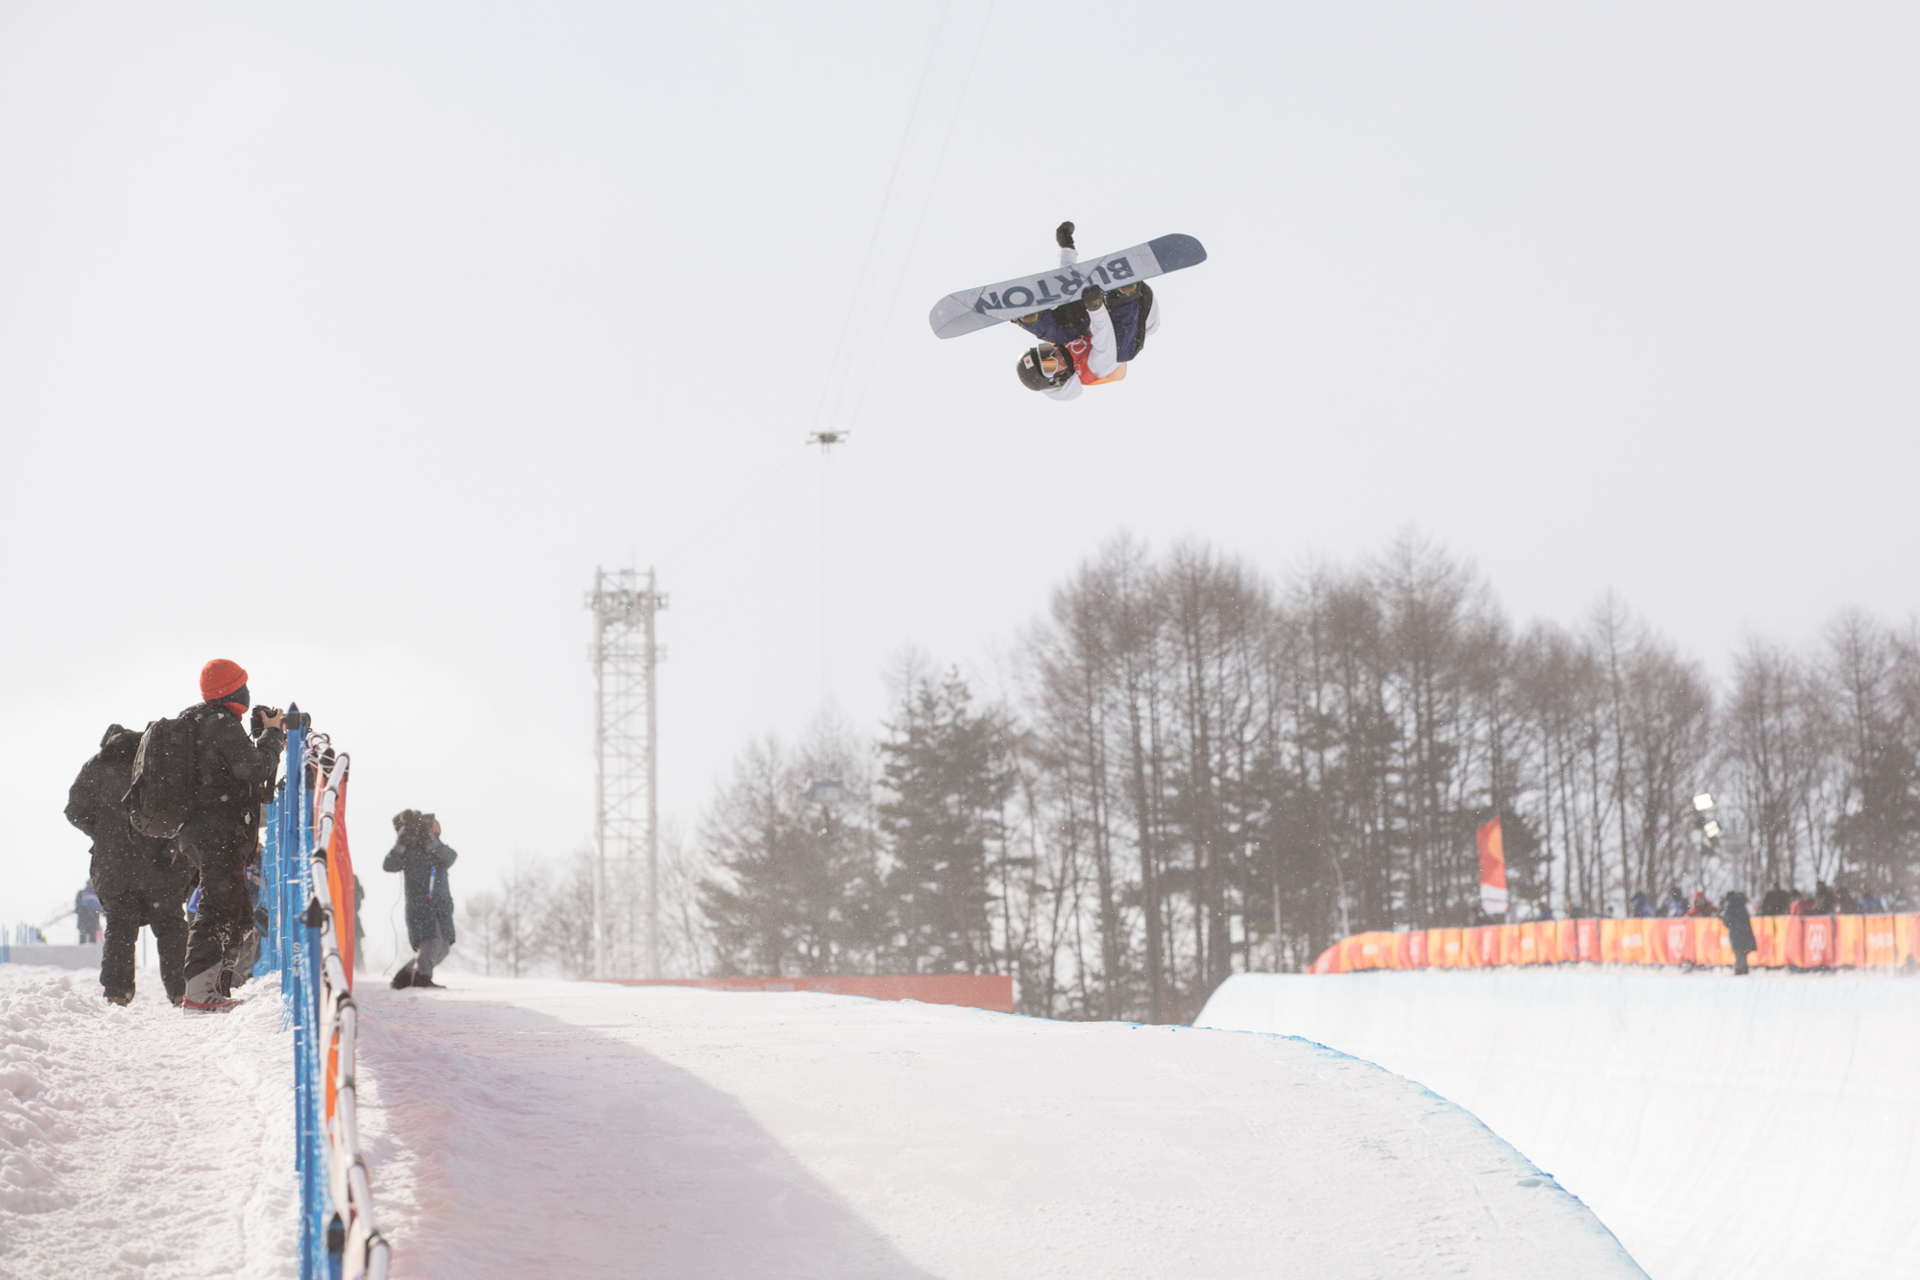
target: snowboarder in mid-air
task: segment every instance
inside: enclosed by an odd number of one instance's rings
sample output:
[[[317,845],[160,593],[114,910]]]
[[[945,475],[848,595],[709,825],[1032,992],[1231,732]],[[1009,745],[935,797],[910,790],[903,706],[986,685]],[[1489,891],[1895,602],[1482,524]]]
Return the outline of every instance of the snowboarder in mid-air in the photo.
[[[1074,242],[1075,225],[1067,221],[1056,230],[1060,267],[950,294],[936,302],[927,316],[936,338],[949,339],[1007,322],[1018,324],[1040,341],[1020,358],[1016,370],[1023,385],[1055,399],[1077,398],[1082,387],[1118,381],[1160,323],[1159,307],[1146,280],[1206,262],[1207,251],[1195,237],[1174,232],[1119,251],[1080,258]]]
[[[1099,385],[1124,379],[1128,363],[1139,354],[1148,336],[1157,331],[1160,318],[1151,287],[1138,280],[1108,290],[1095,283],[1086,284],[1078,300],[1023,316],[1012,321],[1041,340],[1020,357],[1016,370],[1023,385],[1058,400],[1076,399],[1084,386]],[[1062,222],[1055,233],[1063,268],[1073,268],[1078,262],[1073,222]]]

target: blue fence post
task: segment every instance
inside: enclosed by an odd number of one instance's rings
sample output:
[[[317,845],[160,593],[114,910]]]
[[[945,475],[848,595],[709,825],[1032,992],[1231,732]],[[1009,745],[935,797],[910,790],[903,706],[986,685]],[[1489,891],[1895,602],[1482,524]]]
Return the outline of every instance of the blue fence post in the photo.
[[[269,804],[263,822],[264,845],[261,854],[260,893],[258,905],[266,910],[269,918],[267,935],[263,940],[251,971],[251,978],[259,979],[275,971],[282,924],[278,917],[278,862],[280,846],[280,822],[284,806],[284,786]]]
[[[313,1135],[318,1126],[316,991],[311,962],[317,950],[303,916],[311,891],[312,814],[305,758],[306,729],[297,726],[288,732],[285,756],[285,783],[280,800],[278,851],[274,871],[276,956],[285,1006],[294,1037],[295,1164],[300,1196],[300,1252],[302,1280],[312,1280],[317,1274],[313,1267],[317,1187]]]

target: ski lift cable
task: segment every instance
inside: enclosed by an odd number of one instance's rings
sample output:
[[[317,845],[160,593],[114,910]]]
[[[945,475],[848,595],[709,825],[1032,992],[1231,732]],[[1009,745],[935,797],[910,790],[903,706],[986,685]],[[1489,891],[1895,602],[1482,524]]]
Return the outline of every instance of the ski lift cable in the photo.
[[[953,6],[953,0],[946,0],[931,34],[912,105],[895,154],[880,209],[867,246],[866,259],[854,290],[816,410],[812,435],[817,438],[830,405],[837,414],[844,400],[852,363],[852,347],[863,302],[869,297],[889,212],[894,203],[901,172],[925,103],[926,92]],[[716,507],[714,516],[671,545],[660,558],[668,562],[691,546],[711,550],[723,545],[728,535],[712,540],[715,530],[733,521],[740,507],[789,470],[815,441],[810,439]]]
[[[896,152],[879,212],[869,239],[865,261],[848,308],[827,381],[814,417],[813,432],[819,432],[830,403],[836,414],[840,408],[851,363],[851,350],[856,324],[876,270],[878,254],[889,211],[893,203],[900,173],[924,103],[926,91],[954,0],[946,0],[929,42],[912,106]]]
[[[852,411],[847,420],[849,428],[857,421],[866,401],[875,369],[879,363],[880,345],[889,331],[914,253],[958,122],[963,111],[979,57],[992,22],[997,0],[989,0],[985,16],[968,62],[959,93],[949,118],[947,127],[903,257],[898,268],[879,336],[869,357]]]
[[[842,425],[847,387],[852,375],[860,323],[868,309],[878,274],[885,233],[899,193],[900,175],[918,129],[926,103],[927,91],[953,7],[953,0],[947,0],[934,27],[908,119],[897,148],[882,201],[867,248],[865,258],[843,327],[828,385],[823,393],[822,410],[828,410],[827,392],[831,393],[830,410],[824,414],[827,426]],[[816,413],[815,432],[821,428],[822,414]]]

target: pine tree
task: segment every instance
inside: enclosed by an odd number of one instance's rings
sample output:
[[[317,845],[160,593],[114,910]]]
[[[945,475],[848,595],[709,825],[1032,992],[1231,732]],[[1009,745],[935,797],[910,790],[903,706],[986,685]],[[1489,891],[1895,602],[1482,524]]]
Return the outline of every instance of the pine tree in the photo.
[[[770,976],[859,972],[872,966],[872,838],[865,819],[867,790],[860,747],[840,725],[822,724],[798,753],[790,753],[773,739],[748,749],[737,763],[733,783],[719,796],[701,835],[717,874],[700,882],[701,908],[713,931],[714,943],[722,971]],[[843,784],[830,803],[811,783],[830,778]]]
[[[1003,809],[1016,781],[1007,756],[1005,733],[999,716],[973,708],[971,692],[956,671],[937,682],[915,675],[906,679],[888,740],[880,746],[886,799],[877,807],[878,824],[893,858],[886,880],[890,941],[900,963],[910,972],[994,971],[998,961],[991,931],[992,875],[997,858],[1005,856]]]

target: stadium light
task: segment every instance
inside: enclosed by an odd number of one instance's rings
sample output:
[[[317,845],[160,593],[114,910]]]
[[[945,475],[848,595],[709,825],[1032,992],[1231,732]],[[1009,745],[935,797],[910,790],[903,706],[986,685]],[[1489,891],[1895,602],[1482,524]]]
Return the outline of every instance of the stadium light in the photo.
[[[845,790],[844,783],[838,779],[813,779],[801,798],[804,803],[814,803],[831,806],[844,800]]]
[[[1722,834],[1723,829],[1718,820],[1714,799],[1710,792],[1703,791],[1693,798],[1694,822],[1703,835],[1709,855],[1716,853],[1716,843]]]

